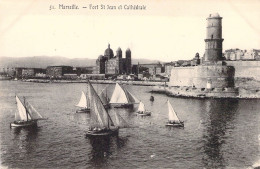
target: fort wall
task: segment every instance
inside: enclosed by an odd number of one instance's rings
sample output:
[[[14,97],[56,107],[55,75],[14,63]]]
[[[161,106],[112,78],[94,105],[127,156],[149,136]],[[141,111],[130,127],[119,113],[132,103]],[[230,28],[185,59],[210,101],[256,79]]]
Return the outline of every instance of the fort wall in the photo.
[[[194,74],[194,67],[173,67],[171,71],[171,75],[169,83],[170,86],[192,86],[193,82]]]
[[[189,67],[177,67],[173,68],[171,72],[171,76],[169,84],[169,86],[192,86],[198,88],[207,88],[207,84],[211,82],[211,88],[218,88],[233,87],[234,85],[234,69],[232,66],[220,65],[199,65],[201,66]]]
[[[235,70],[235,78],[239,77],[250,78],[254,78],[256,80],[260,80],[260,61],[226,61],[227,64],[231,66],[234,66]]]

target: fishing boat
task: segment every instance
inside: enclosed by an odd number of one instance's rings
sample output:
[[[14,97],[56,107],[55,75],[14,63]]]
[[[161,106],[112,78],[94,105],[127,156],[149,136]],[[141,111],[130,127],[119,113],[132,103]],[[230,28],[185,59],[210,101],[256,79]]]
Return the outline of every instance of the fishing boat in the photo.
[[[107,94],[107,87],[103,89],[99,95],[100,98],[102,103],[106,109],[110,108],[110,105],[109,100]]]
[[[88,88],[90,103],[90,123],[89,128],[86,134],[87,137],[96,136],[117,136],[119,132],[119,127],[115,125],[111,118],[109,114],[102,103],[101,100],[94,89],[90,82],[88,82],[89,88]]]
[[[150,98],[150,102],[151,100],[153,103],[154,99],[154,96],[151,96]]]
[[[145,106],[143,102],[140,102],[139,105],[138,109],[136,113],[136,115],[143,116],[151,116],[151,111],[147,111],[145,108]]]
[[[114,108],[133,108],[133,105],[140,102],[139,101],[139,100],[125,88],[120,85],[117,82],[111,98],[110,103]]]
[[[33,127],[37,126],[37,121],[40,120],[44,119],[36,109],[28,102],[24,99],[23,104],[21,101],[19,97],[17,95],[16,97],[16,101],[18,110],[19,111],[15,112],[15,121],[10,123],[10,127]]]
[[[87,97],[83,91],[82,92],[81,97],[79,103],[75,106],[82,108],[78,110],[77,109],[76,113],[89,113],[90,111],[89,105],[89,101]]]
[[[176,112],[174,110],[172,106],[169,101],[169,100],[167,101],[169,114],[169,119],[166,125],[166,126],[179,127],[184,127],[184,122],[179,120],[179,119]]]

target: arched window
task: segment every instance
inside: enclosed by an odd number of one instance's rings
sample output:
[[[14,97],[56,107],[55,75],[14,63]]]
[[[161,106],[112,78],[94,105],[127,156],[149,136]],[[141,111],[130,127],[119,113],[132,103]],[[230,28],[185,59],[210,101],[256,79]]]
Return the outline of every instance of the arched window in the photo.
[[[211,39],[213,39],[213,35],[211,35]]]

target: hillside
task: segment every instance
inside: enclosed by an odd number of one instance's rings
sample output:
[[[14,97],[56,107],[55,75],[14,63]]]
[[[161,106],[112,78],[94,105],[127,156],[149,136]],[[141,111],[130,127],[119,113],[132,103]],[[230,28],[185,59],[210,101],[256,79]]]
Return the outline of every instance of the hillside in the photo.
[[[45,68],[48,66],[62,65],[78,67],[93,66],[95,66],[96,62],[96,59],[80,58],[74,58],[72,59],[64,57],[55,56],[49,57],[51,56],[36,56],[32,57],[0,57],[0,67],[28,67],[41,68]],[[158,60],[140,59],[132,59],[132,64],[136,64],[139,62],[140,64],[151,63],[156,63],[160,62]]]

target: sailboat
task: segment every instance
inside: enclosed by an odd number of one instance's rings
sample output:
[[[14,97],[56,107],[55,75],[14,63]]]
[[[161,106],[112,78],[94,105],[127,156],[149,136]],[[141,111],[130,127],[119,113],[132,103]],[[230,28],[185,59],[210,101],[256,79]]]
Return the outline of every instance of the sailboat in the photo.
[[[102,103],[106,109],[110,108],[110,104],[107,96],[107,92],[106,91],[107,87],[104,89],[103,89],[99,95],[100,98]]]
[[[86,134],[87,137],[94,136],[107,136],[118,135],[119,129],[119,127],[115,125],[107,111],[101,101],[101,100],[94,89],[90,82],[88,82],[89,86],[88,91],[89,91],[90,105],[90,125],[88,130]]]
[[[115,115],[115,121],[116,125],[120,128],[128,128],[129,126],[129,124],[119,115],[117,111],[114,111]]]
[[[145,106],[143,102],[140,102],[139,105],[138,109],[136,113],[136,115],[145,116],[151,116],[151,111],[147,111],[145,108]]]
[[[134,104],[139,102],[139,100],[132,94],[126,89],[121,86],[117,82],[111,98],[110,103],[114,108],[133,108],[133,106]]]
[[[179,120],[178,116],[177,115],[169,101],[169,100],[167,101],[169,114],[169,119],[166,125],[167,126],[180,127],[184,127],[184,122]]]
[[[90,111],[89,105],[89,101],[87,97],[83,91],[82,92],[81,97],[79,102],[76,106],[81,108],[81,109],[76,111],[76,113],[89,113]]]
[[[10,123],[10,127],[26,127],[37,126],[37,121],[43,119],[44,119],[36,109],[28,102],[27,102],[24,97],[24,101],[23,104],[18,96],[16,96],[16,101],[18,110],[15,114],[15,121]]]

